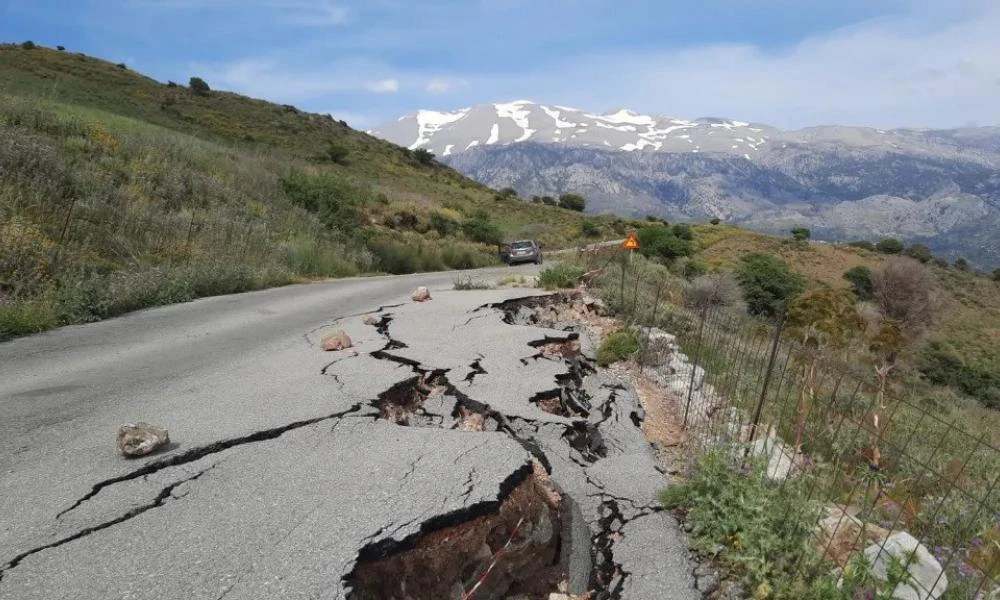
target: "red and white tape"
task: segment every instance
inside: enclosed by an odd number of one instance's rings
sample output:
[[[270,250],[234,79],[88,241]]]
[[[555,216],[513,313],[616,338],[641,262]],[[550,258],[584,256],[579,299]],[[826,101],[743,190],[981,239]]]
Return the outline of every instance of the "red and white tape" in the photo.
[[[467,592],[463,595],[462,600],[470,600],[483,583],[493,569],[499,561],[513,541],[520,527],[525,519],[522,517],[515,526],[507,542],[496,552],[490,565],[474,586]]]

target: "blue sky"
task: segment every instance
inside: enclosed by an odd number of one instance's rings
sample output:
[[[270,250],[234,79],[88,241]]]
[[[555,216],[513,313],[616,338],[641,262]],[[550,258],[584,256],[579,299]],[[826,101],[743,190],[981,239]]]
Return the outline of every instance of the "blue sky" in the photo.
[[[1000,2],[989,0],[365,0],[0,0],[0,39],[58,45],[118,62],[162,80],[185,82],[192,75],[202,76],[210,85],[345,118],[355,127],[367,128],[420,108],[447,110],[479,103],[525,99],[598,111],[622,108],[680,117],[722,116],[792,127],[825,124],[940,127],[1000,123]]]

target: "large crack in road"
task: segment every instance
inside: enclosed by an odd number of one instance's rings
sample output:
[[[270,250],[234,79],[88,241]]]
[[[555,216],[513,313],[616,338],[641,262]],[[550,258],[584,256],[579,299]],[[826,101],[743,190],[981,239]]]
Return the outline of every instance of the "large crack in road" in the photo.
[[[552,319],[564,297],[521,291],[436,292],[434,301],[378,308],[372,326],[353,315],[306,333],[310,353],[319,353],[318,337],[329,328],[345,328],[356,347],[324,357],[313,373],[329,384],[329,413],[268,428],[148,460],[139,467],[98,482],[55,515],[42,543],[23,548],[0,568],[0,599],[142,597],[226,598],[315,597],[360,600],[398,598],[544,599],[558,588],[577,595],[593,590],[593,600],[697,597],[686,561],[686,548],[675,522],[657,507],[656,494],[664,484],[641,429],[642,410],[634,393],[594,366],[594,342],[569,320]]]
[[[488,376],[488,356],[480,352],[468,366],[465,391],[461,391],[446,378],[450,369],[432,355],[415,351],[413,341],[392,334],[390,324],[400,316],[386,313],[379,321],[379,333],[387,340],[383,349],[371,354],[376,358],[411,367],[416,376],[379,398],[380,415],[399,425],[414,425],[466,431],[497,431],[509,435],[543,464],[548,477],[553,471],[546,447],[562,446],[564,457],[577,467],[577,472],[556,475],[555,489],[567,499],[567,512],[580,513],[579,501],[589,505],[589,517],[580,515],[588,526],[588,539],[559,539],[561,553],[555,578],[569,583],[568,592],[579,594],[591,591],[595,600],[647,597],[632,592],[643,585],[631,586],[632,571],[614,552],[628,524],[661,511],[654,498],[659,476],[651,460],[647,472],[620,473],[625,478],[645,475],[655,482],[637,497],[617,496],[587,470],[610,454],[601,427],[607,423],[615,451],[650,456],[640,432],[643,412],[636,400],[620,383],[598,377],[593,358],[582,350],[579,330],[557,334],[550,330],[525,344],[539,351],[518,361],[526,370],[539,360],[558,362],[564,370],[553,375],[554,387],[538,391],[524,399],[542,412],[561,418],[555,422],[528,417],[521,412],[511,416],[485,402],[474,401],[475,390],[469,390],[479,376]],[[425,554],[400,558],[428,540],[438,528],[426,527],[406,541],[405,549],[397,549],[398,541],[384,539],[360,550],[358,566],[344,579],[353,591],[349,597],[361,600],[394,597],[431,598],[444,596],[445,589],[435,588],[412,573],[426,574],[436,568],[435,581],[446,581],[459,591],[502,577],[491,573],[490,552],[481,552],[459,577]],[[551,295],[515,300],[479,307],[474,312],[491,309],[499,313],[502,322],[512,326],[542,327],[556,325],[540,316],[536,308],[569,301],[563,296]],[[486,590],[476,589],[485,598],[536,597],[522,592],[519,586],[525,581],[538,581],[537,569],[520,569],[507,574],[508,580]],[[672,591],[668,597],[694,597],[690,580],[662,573]],[[452,326],[453,332],[487,316],[481,314]],[[565,488],[585,489],[581,499]],[[537,559],[544,566],[548,558],[542,548]],[[470,514],[466,525],[488,514]],[[457,536],[458,523],[450,523],[452,537]],[[462,555],[475,555],[475,542]],[[393,398],[393,410],[386,410],[386,398]],[[389,351],[410,349],[406,357]],[[571,514],[559,515],[560,520],[573,521]],[[443,564],[462,563],[456,556]],[[449,555],[448,549],[436,548],[441,555]],[[470,414],[479,418],[470,427]],[[649,548],[653,552],[662,552],[667,548]],[[425,592],[405,592],[416,587]],[[590,389],[597,390],[599,398],[595,399]],[[565,487],[566,479],[578,480]],[[624,443],[617,437],[633,438]],[[495,426],[484,427],[488,419]],[[568,330],[573,324],[560,323]]]

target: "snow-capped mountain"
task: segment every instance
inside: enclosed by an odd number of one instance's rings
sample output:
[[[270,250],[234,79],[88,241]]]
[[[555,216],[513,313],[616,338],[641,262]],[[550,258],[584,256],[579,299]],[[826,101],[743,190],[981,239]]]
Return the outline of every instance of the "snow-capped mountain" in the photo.
[[[576,109],[521,101],[480,105],[452,112],[418,111],[368,132],[411,149],[424,148],[457,170],[496,189],[513,186],[523,198],[572,192],[586,196],[589,210],[634,216],[655,215],[674,220],[704,220],[715,217],[760,230],[779,232],[803,224],[827,239],[896,237],[922,242],[949,258],[961,256],[990,269],[1000,262],[1000,127],[987,127],[946,130],[912,129],[885,130],[857,127],[830,126],[788,131],[760,124],[718,118],[685,119],[641,114],[625,109],[599,114]]]
[[[546,143],[627,151],[648,150],[671,152],[721,152],[750,156],[760,150],[775,130],[769,127],[738,121],[708,118],[690,120],[639,114],[626,109],[604,114],[593,114],[582,110],[560,106],[549,106],[528,101],[517,101],[508,103],[485,104],[450,112],[422,110],[376,128],[368,133],[412,149],[423,148],[443,157],[481,146],[504,145],[523,142]]]

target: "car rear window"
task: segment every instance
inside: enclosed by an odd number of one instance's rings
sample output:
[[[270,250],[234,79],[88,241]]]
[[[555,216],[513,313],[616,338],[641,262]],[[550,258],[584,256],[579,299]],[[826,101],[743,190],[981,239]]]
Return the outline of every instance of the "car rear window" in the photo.
[[[533,247],[531,242],[515,242],[510,246],[514,249],[524,249]]]

